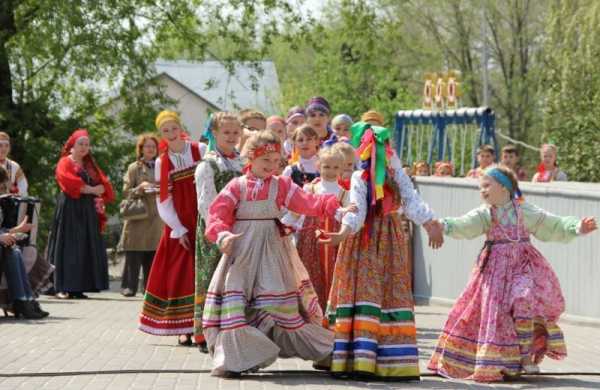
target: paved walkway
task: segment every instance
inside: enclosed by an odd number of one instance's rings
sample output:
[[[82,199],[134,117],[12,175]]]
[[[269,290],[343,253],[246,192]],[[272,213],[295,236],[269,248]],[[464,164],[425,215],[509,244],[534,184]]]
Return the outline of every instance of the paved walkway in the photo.
[[[45,321],[29,321],[0,318],[0,389],[62,389],[66,390],[135,389],[221,390],[290,389],[296,390],[313,389],[378,389],[417,388],[456,389],[489,387],[526,389],[531,388],[577,388],[600,389],[600,375],[592,376],[576,375],[527,377],[515,382],[485,386],[469,382],[452,381],[425,375],[420,382],[404,383],[359,382],[335,380],[323,373],[312,371],[310,363],[295,359],[279,360],[266,371],[238,380],[228,380],[211,377],[209,373],[211,365],[210,359],[193,348],[177,347],[175,337],[153,337],[136,330],[138,312],[141,306],[141,298],[124,298],[116,292],[107,292],[99,294],[90,294],[91,299],[63,301],[45,297],[41,300],[43,308],[52,313]],[[543,373],[562,373],[591,371],[600,373],[600,328],[586,327],[563,324],[570,355],[564,362],[545,361],[541,366]],[[437,306],[418,306],[417,313],[418,335],[423,373],[427,373],[424,367],[449,309]]]

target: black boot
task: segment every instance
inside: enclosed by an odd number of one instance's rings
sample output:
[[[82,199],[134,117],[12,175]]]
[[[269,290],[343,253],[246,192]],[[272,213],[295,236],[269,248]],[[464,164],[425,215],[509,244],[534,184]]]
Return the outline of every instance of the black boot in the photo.
[[[31,301],[34,307],[35,311],[42,315],[42,318],[47,317],[49,314],[49,312],[47,312],[41,309],[41,307],[38,301],[34,300],[35,301]]]
[[[43,318],[43,315],[35,310],[33,303],[33,301],[16,300],[13,304],[14,309],[15,317],[19,318],[21,316],[27,319],[39,319]]]

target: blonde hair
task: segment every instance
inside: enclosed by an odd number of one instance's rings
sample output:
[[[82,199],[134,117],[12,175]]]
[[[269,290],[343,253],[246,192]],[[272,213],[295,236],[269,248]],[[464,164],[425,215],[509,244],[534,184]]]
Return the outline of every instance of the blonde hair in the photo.
[[[344,155],[341,151],[333,149],[333,147],[329,147],[331,148],[323,148],[319,151],[318,156],[319,161],[322,161],[328,159],[339,159],[342,164],[345,159]]]
[[[252,160],[252,155],[256,149],[268,144],[277,144],[279,147],[281,144],[281,140],[275,133],[270,130],[262,130],[264,131],[257,132],[250,136],[246,142],[242,151],[241,156],[248,160]]]
[[[546,143],[548,144],[543,144],[540,149],[540,153],[543,153],[545,149],[546,150],[551,150],[555,155],[556,157],[558,154],[558,149],[556,145]]]
[[[0,140],[3,140],[10,141],[10,137],[9,134],[3,131],[0,131]]]
[[[314,128],[307,124],[303,124],[294,130],[293,134],[291,138],[294,142],[301,136],[299,135],[303,135],[308,138],[319,139],[319,135],[318,134]]]
[[[257,119],[262,120],[266,122],[267,118],[266,117],[262,112],[255,110],[250,109],[246,109],[239,112],[239,120],[242,124],[246,124],[246,122],[252,119]]]
[[[235,113],[221,111],[216,113],[212,115],[211,122],[211,129],[214,133],[214,131],[219,131],[222,125],[226,121],[234,121],[237,125],[241,127],[241,123],[239,118]]]
[[[343,154],[345,158],[351,157],[354,158],[356,153],[354,148],[349,143],[343,142],[337,142],[330,148],[338,152]]]
[[[143,147],[145,143],[147,140],[151,140],[155,143],[157,155],[158,155],[159,151],[159,141],[157,137],[153,134],[151,133],[145,133],[140,135],[139,134],[136,144],[136,156],[137,160],[141,160],[143,156]]]

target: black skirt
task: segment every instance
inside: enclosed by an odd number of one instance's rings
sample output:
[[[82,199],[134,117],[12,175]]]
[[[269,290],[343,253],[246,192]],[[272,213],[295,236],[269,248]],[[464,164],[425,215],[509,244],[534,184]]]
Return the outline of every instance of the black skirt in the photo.
[[[48,244],[48,259],[55,267],[54,276],[55,288],[56,292],[95,292],[108,289],[108,264],[105,246],[100,232],[98,216],[95,209],[94,196],[82,194],[79,199],[72,198],[61,192],[58,197],[52,228]]]

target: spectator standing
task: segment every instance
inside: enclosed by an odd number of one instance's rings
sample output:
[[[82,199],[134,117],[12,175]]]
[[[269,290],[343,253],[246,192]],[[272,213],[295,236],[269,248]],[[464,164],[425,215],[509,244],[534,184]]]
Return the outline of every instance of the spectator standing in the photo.
[[[541,160],[537,170],[532,179],[532,182],[534,182],[568,181],[566,173],[559,169],[557,162],[557,147],[552,144],[543,144],[540,153]]]
[[[123,185],[123,197],[129,199],[141,199],[147,212],[146,218],[125,220],[119,246],[125,253],[125,264],[123,270],[121,287],[123,296],[135,296],[138,289],[140,268],[143,270],[143,285],[145,290],[151,266],[163,229],[163,223],[158,213],[155,199],[157,187],[155,179],[155,162],[158,155],[159,142],[156,136],[149,134],[141,134],[138,139],[136,146],[136,161],[130,164],[125,175]]]

